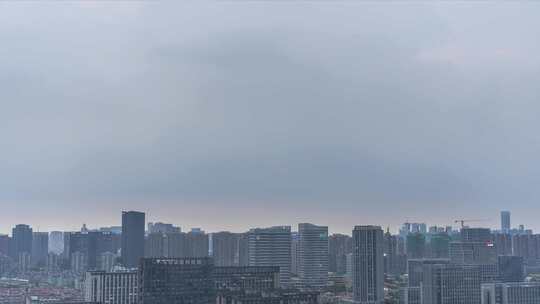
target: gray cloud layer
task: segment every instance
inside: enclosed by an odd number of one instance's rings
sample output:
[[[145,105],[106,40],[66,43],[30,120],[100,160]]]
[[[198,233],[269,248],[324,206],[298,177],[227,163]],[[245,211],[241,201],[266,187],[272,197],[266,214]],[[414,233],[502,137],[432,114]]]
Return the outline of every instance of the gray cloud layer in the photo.
[[[0,200],[7,210],[0,215],[3,230],[16,222],[38,220],[43,227],[53,227],[68,213],[75,226],[83,220],[101,224],[117,221],[119,208],[138,207],[150,211],[155,217],[188,224],[242,229],[248,226],[311,219],[348,231],[349,227],[360,222],[395,225],[407,218],[447,224],[456,216],[496,218],[498,208],[510,208],[527,224],[534,225],[539,181],[540,138],[538,131],[540,67],[540,5],[536,3],[440,3],[432,5],[407,3],[299,2],[235,2],[213,3],[184,2],[46,3],[4,3],[0,4],[0,137],[2,141],[0,172]],[[72,214],[90,202],[98,206],[81,214]],[[45,210],[58,210],[45,218],[39,216]]]

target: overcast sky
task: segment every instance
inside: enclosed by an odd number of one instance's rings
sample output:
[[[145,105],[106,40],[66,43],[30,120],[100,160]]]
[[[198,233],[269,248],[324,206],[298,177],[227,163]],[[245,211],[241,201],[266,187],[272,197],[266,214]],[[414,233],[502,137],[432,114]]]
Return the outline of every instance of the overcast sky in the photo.
[[[227,230],[242,231],[250,227],[310,222],[329,225],[332,232],[349,232],[355,224],[375,224],[394,229],[405,220],[447,225],[457,218],[487,219],[478,225],[498,227],[500,209],[511,209],[513,225],[523,224],[540,230],[540,2],[439,2],[435,4],[406,2],[329,2],[246,1],[226,2],[180,1],[18,2],[0,1],[0,232],[6,232],[16,223],[27,223],[42,231],[119,224],[121,209],[146,210],[148,219],[172,222],[185,228],[200,227],[208,231]]]

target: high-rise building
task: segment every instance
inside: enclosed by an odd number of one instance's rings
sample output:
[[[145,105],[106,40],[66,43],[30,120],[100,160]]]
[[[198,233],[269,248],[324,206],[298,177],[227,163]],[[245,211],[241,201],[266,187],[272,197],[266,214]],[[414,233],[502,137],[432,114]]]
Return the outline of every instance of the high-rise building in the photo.
[[[515,256],[498,256],[498,261],[497,266],[498,264],[499,280],[502,282],[521,282],[525,278],[524,267],[524,261],[523,257]]]
[[[90,302],[94,302],[102,304],[138,304],[138,275],[136,271],[115,272],[95,271],[91,271],[86,273],[84,281],[84,299]]]
[[[58,254],[51,252],[47,254],[46,270],[49,272],[54,272],[59,270],[60,263],[59,256]]]
[[[145,257],[150,258],[167,257],[168,248],[167,235],[161,232],[153,232],[148,234],[145,238]]]
[[[216,233],[212,233],[211,237],[212,241],[212,255],[214,262],[216,266],[239,266],[239,255],[238,246],[239,242],[240,234],[229,232],[218,232]]]
[[[495,248],[492,243],[476,242],[450,242],[449,249],[449,257],[453,264],[497,264],[497,257]]]
[[[85,272],[89,269],[88,262],[88,257],[87,253],[79,251],[76,251],[71,254],[71,270],[75,272],[80,274]]]
[[[516,234],[512,235],[512,239],[513,255],[523,257],[526,263],[535,264],[538,259],[540,259],[540,234]]]
[[[406,243],[407,257],[410,259],[420,259],[425,257],[425,253],[426,243],[425,235],[419,232],[414,232],[416,233],[411,233],[407,235],[406,239]]]
[[[512,238],[511,234],[507,233],[495,233],[492,237],[492,241],[497,252],[497,255],[512,255],[513,251],[512,250]]]
[[[69,232],[65,231],[67,232],[63,232],[63,237],[64,245],[63,247],[64,249],[62,253],[64,259],[68,261],[70,261],[71,255],[72,252],[70,247],[71,243],[71,236],[76,232]]]
[[[213,276],[213,266],[211,258],[178,258],[174,259],[166,258],[145,258],[141,260],[139,271],[139,299],[138,304],[210,304],[215,303],[216,299],[215,288],[215,282]]]
[[[407,261],[408,285],[408,287],[420,287],[422,286],[424,271],[424,265],[445,264],[450,264],[450,260],[446,259],[411,259]]]
[[[384,301],[384,273],[383,250],[383,232],[380,226],[355,226],[353,233],[352,271],[353,283],[353,300],[358,303],[363,304],[382,304]]]
[[[291,259],[291,226],[274,226],[276,227],[251,229],[249,232],[249,266],[276,266],[280,267],[280,282],[283,287],[290,285]]]
[[[425,264],[422,285],[422,299],[423,303],[438,304],[478,304],[481,300],[481,284],[486,283],[491,283],[497,281],[497,269],[496,265],[467,265],[445,264]]]
[[[128,268],[134,268],[138,267],[140,259],[144,256],[145,219],[145,213],[133,211],[124,211],[122,214],[122,235],[121,256],[123,265]]]
[[[113,253],[114,251],[112,238],[112,234],[107,232],[89,231],[84,232],[80,232],[64,233],[65,247],[64,253],[71,261],[74,253],[83,254],[85,258],[85,264],[87,268],[83,271],[90,270],[98,270],[98,257],[101,253],[108,252]],[[71,264],[76,266],[77,264]]]
[[[540,303],[540,283],[536,282],[518,282],[516,283],[492,283],[482,284],[481,289],[481,304],[535,304]]]
[[[401,289],[400,287],[399,300],[399,304],[422,304],[421,295],[421,287],[402,287]]]
[[[178,232],[163,233],[159,232],[150,233],[146,238],[145,245],[145,257],[167,257],[171,258],[192,257],[205,257],[209,256],[209,235],[201,230],[196,230],[188,233]]]
[[[492,241],[491,230],[488,228],[470,228],[466,227],[461,229],[461,241],[466,242],[479,242],[488,243]]]
[[[62,254],[64,250],[64,242],[63,233],[60,231],[53,231],[49,233],[49,246],[48,251],[54,253],[58,255]]]
[[[299,255],[299,237],[298,232],[293,231],[292,233],[291,231],[291,275],[298,276]]]
[[[12,230],[12,243],[13,247],[12,254],[15,256],[11,256],[16,260],[18,260],[19,255],[23,253],[31,254],[32,248],[32,234],[33,232],[29,225],[20,224],[15,226]]]
[[[164,235],[165,237],[161,246],[163,246],[163,252],[165,252],[161,255],[169,258],[173,258],[190,257],[190,255],[187,255],[186,234],[184,233],[168,233]],[[156,251],[160,251],[155,249],[154,249]]]
[[[110,272],[112,271],[115,265],[115,262],[117,255],[113,253],[109,252],[103,252],[98,255],[98,262],[97,269],[101,271]]]
[[[500,216],[501,214],[501,230],[503,233],[507,233],[510,231],[511,227],[511,223],[510,218],[511,220],[511,215],[510,211],[501,211]]]
[[[329,236],[329,271],[334,273],[341,274],[346,274],[346,255],[352,252],[352,239],[350,236],[342,234],[333,234]]]
[[[388,228],[384,235],[384,245],[383,249],[384,259],[384,273],[390,275],[399,273],[397,269],[396,264],[398,260],[398,240],[399,236],[395,236],[391,234]]]
[[[185,248],[184,257],[209,257],[209,236],[202,229],[197,228],[192,230],[186,234],[186,241]]]
[[[308,223],[301,223],[298,225],[299,241],[298,254],[299,256],[298,273],[303,287],[308,288],[321,289],[327,286],[328,280],[328,226],[319,226]]]
[[[46,232],[33,232],[32,241],[32,248],[31,255],[32,265],[36,266],[40,266],[42,267],[46,265],[49,243],[49,234]]]
[[[0,235],[0,256],[3,255],[9,256],[9,249],[10,237],[7,235]]]
[[[148,233],[179,233],[181,232],[181,228],[173,225],[173,224],[164,223],[158,222],[154,223],[150,222],[148,224]]]
[[[249,264],[249,233],[241,233],[238,241],[239,261],[239,266],[248,266]]]
[[[25,272],[29,270],[31,265],[31,255],[29,252],[23,251],[24,252],[20,252],[18,256],[18,270],[21,272]]]
[[[429,258],[449,258],[449,250],[450,236],[445,232],[437,232],[431,236],[429,244]]]

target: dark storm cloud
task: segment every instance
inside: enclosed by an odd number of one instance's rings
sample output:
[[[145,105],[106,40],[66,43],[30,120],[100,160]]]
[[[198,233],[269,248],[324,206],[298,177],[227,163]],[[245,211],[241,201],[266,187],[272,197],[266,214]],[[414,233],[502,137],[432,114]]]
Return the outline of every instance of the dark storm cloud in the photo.
[[[135,199],[145,201],[157,215],[180,208],[176,203],[151,204],[158,201],[182,201],[182,209],[203,201],[214,209],[239,207],[251,202],[285,202],[291,206],[313,206],[312,215],[322,217],[328,205],[359,213],[359,220],[386,213],[382,220],[395,225],[406,215],[441,221],[440,211],[458,215],[464,207],[473,213],[492,212],[517,201],[515,209],[530,208],[537,199],[539,141],[538,126],[539,41],[540,27],[534,13],[540,9],[537,4],[502,4],[497,6],[454,4],[420,5],[413,4],[299,3],[168,3],[30,4],[0,4],[0,38],[4,43],[0,55],[2,164],[0,199],[7,202],[47,200],[66,207],[87,200],[108,202],[105,206],[123,206],[120,201]],[[324,220],[332,224],[341,220],[331,217]],[[293,221],[299,218],[292,213],[286,220]]]

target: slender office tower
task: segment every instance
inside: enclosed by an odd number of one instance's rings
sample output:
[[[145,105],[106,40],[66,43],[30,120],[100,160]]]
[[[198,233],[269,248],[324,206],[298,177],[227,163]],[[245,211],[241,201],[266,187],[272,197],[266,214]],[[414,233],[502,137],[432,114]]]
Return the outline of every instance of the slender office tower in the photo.
[[[139,266],[139,261],[144,255],[145,233],[145,213],[133,211],[124,211],[122,214],[122,233],[121,256],[123,265],[128,268],[135,268]]]
[[[249,247],[248,251],[249,257],[249,266],[276,266],[280,267],[280,285],[283,287],[288,287],[290,283],[291,261],[291,226],[274,226],[276,227],[251,229],[249,232]]]
[[[380,226],[355,226],[353,233],[353,252],[352,257],[353,293],[354,301],[360,304],[382,304],[384,301],[384,270],[383,247],[383,231]]]
[[[500,216],[501,214],[501,230],[503,233],[507,233],[510,231],[511,227],[511,220],[510,222],[511,215],[510,211],[501,211]]]
[[[328,282],[328,226],[318,226],[307,223],[300,223],[298,226],[299,237],[298,256],[299,254],[298,273],[304,288],[322,289],[326,287]]]

